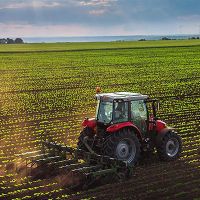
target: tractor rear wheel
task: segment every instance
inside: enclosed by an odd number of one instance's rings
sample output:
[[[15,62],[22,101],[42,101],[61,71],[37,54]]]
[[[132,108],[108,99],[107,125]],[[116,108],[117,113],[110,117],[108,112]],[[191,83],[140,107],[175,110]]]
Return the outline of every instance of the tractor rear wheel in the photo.
[[[182,144],[180,136],[179,136],[174,132],[169,132],[158,142],[157,147],[157,152],[161,160],[166,161],[171,161],[176,159],[181,156],[180,155],[182,147]]]
[[[140,143],[137,137],[133,131],[127,128],[124,128],[114,133],[110,133],[112,134],[105,140],[103,147],[103,152],[104,154],[114,158],[116,158],[120,160],[126,161],[129,166],[134,166],[138,160],[140,156],[141,151],[140,147]]]

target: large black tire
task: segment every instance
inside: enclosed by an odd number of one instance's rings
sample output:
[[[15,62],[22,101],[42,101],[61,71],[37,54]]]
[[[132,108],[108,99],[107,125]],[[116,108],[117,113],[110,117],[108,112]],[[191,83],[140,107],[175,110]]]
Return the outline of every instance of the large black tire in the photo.
[[[160,159],[164,161],[170,161],[175,160],[180,157],[181,152],[182,148],[182,142],[180,136],[179,136],[173,131],[168,131],[157,143],[157,152]]]
[[[141,151],[140,147],[140,143],[134,131],[128,128],[124,128],[114,133],[110,133],[111,135],[107,137],[104,143],[103,147],[103,151],[104,155],[107,155],[111,157],[116,158],[120,160],[126,161],[129,166],[134,166],[137,162],[140,156]]]

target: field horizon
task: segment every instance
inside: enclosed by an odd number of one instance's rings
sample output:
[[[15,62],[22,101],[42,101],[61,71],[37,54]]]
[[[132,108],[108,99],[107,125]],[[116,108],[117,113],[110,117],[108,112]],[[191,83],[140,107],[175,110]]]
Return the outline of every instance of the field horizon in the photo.
[[[165,47],[179,47],[192,46],[196,46],[200,45],[200,40],[198,39],[189,40],[191,39],[185,39],[187,40],[167,40],[145,41],[122,41],[100,42],[69,42],[47,43],[35,43],[13,44],[1,44],[0,47],[0,52],[3,53],[8,53],[8,52],[12,53],[22,52],[20,53],[39,52],[52,52],[71,51],[94,50],[98,50],[126,49],[144,48]]]

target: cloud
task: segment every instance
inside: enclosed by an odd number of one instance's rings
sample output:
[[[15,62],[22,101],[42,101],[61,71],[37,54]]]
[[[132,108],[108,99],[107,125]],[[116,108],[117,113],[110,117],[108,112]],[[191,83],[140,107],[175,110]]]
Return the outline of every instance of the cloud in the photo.
[[[73,0],[52,1],[48,4],[49,1],[31,1],[27,2],[21,1],[17,4],[14,4],[17,2],[7,3],[3,5],[5,6],[1,6],[0,15],[0,23],[9,23],[26,24],[35,25],[33,24],[42,25],[64,25],[71,24],[92,25],[101,24],[105,26],[118,23],[116,20],[115,14],[113,14],[114,4],[115,0],[92,0],[86,2],[93,2],[96,6],[85,6],[81,5],[81,1],[77,0]],[[113,6],[103,6],[106,5],[110,5],[112,4]],[[32,2],[32,4],[29,3]]]
[[[103,15],[107,13],[112,14],[108,11],[110,11],[110,8],[108,7],[115,6],[115,3],[119,0],[83,0],[85,1],[81,1],[80,0],[79,5],[83,7],[87,7],[87,13],[89,13],[91,15],[95,16],[99,16]]]
[[[162,32],[162,31],[167,32],[171,31],[176,32],[178,27],[184,23],[184,31],[190,31],[195,30],[195,23],[199,25],[199,13],[200,7],[199,0],[138,0],[39,0],[0,0],[0,27],[1,33],[11,30],[14,31],[12,26],[16,28],[21,25],[24,32],[28,33],[31,29],[35,33],[37,29],[41,30],[41,33],[46,33],[44,26],[53,33],[63,35],[67,34],[67,26],[69,35],[70,34],[78,32],[85,34],[105,34],[109,34],[113,31],[112,35],[120,33],[135,34],[146,33],[154,34]],[[73,33],[72,29],[76,30]]]
[[[197,15],[190,15],[182,16],[178,16],[177,19],[183,21],[191,21],[195,22],[193,21],[199,22],[200,20],[200,15],[196,14]]]
[[[106,30],[104,27],[100,27],[96,26],[95,28],[90,26],[82,25],[78,24],[64,25],[49,25],[43,26],[33,25],[23,24],[25,25],[7,24],[1,24],[0,22],[0,27],[2,27],[2,29],[0,29],[0,33],[1,37],[27,37],[25,36],[34,37],[38,37],[65,36],[77,36],[81,35],[85,36],[92,35],[90,36],[103,35],[113,35],[113,32],[118,33],[115,35],[123,35],[128,33],[129,34],[133,33],[133,30],[128,30],[123,26],[120,25],[107,27]],[[136,33],[138,33],[137,30]]]
[[[6,12],[9,13],[16,13],[16,16],[18,11],[19,12],[23,12],[22,13],[18,15],[23,15],[24,10],[30,10],[30,14],[31,14],[31,10],[34,10],[35,14],[40,13],[42,9],[44,13],[44,18],[47,12],[53,14],[56,13],[59,8],[61,12],[65,12],[65,17],[70,17],[70,13],[74,12],[78,15],[81,13],[83,17],[88,14],[91,15],[99,16],[109,12],[109,8],[107,8],[115,5],[115,3],[119,0],[56,0],[58,1],[42,0],[43,1],[36,0],[30,1],[32,0],[26,0],[28,1],[23,0],[15,1],[17,0],[5,1],[3,0],[3,2],[0,2],[0,12],[2,9],[2,13]],[[54,13],[52,11],[52,9],[54,9]],[[63,13],[59,13],[62,15],[63,17]],[[17,19],[21,17],[18,17],[17,15]],[[1,12],[0,15],[1,17]]]
[[[1,37],[18,37],[16,36],[24,37],[28,36],[37,37],[42,36],[44,37],[49,36],[47,37],[54,36],[70,36],[79,35],[80,32],[83,35],[90,35],[90,31],[92,31],[87,27],[79,25],[49,25],[43,26],[24,24],[25,25],[11,24],[4,24],[0,23],[0,28],[1,26],[0,33]]]
[[[80,1],[80,5],[85,6],[110,6],[115,2],[117,2],[117,0],[87,0],[83,1]]]
[[[101,9],[99,10],[91,10],[90,9],[89,14],[99,16],[99,15],[103,15],[106,11],[105,9]]]
[[[69,5],[73,7],[76,6],[76,7],[80,6],[81,7],[85,6],[86,7],[106,7],[110,6],[114,3],[118,1],[119,0],[59,0],[55,1],[45,0],[40,1],[38,0],[26,0],[28,1],[22,0],[16,0],[4,1],[4,0],[0,2],[0,9],[14,9],[33,8],[47,8],[62,7],[64,6],[65,8],[68,4]]]
[[[62,5],[58,2],[40,1],[22,1],[17,2],[11,1],[13,2],[8,2],[2,5],[1,6],[0,8],[1,10],[6,9],[16,9],[33,8],[52,8],[61,6]]]

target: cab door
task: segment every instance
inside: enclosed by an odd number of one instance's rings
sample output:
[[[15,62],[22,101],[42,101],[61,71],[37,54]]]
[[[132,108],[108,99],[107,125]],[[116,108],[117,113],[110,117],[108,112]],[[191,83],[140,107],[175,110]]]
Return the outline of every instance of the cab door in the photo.
[[[136,127],[137,125],[137,127],[141,132],[144,136],[147,132],[147,114],[148,116],[146,104],[144,101],[145,100],[134,100],[132,101],[131,102],[131,120]]]

